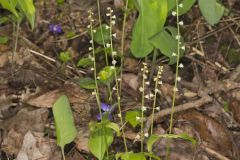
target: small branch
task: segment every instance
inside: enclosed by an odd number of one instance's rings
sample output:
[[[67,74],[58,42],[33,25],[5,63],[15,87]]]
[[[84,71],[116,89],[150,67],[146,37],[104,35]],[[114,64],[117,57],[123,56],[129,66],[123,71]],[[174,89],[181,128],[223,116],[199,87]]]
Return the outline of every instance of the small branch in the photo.
[[[213,97],[212,99],[209,95],[203,97],[198,100],[191,102],[176,106],[174,110],[174,114],[175,113],[183,111],[194,108],[197,108],[203,106],[205,104],[213,101]],[[170,114],[171,112],[171,108],[166,108],[168,109],[165,109],[157,113],[155,113],[154,118],[154,122],[159,121],[159,119]],[[149,129],[151,125],[152,120],[151,122],[151,116],[149,116],[146,121],[144,131],[145,131],[144,133],[148,132]]]
[[[204,145],[205,146],[201,146],[202,149],[212,156],[213,156],[218,159],[221,160],[230,160],[230,159],[222,155],[216,151],[211,149]]]

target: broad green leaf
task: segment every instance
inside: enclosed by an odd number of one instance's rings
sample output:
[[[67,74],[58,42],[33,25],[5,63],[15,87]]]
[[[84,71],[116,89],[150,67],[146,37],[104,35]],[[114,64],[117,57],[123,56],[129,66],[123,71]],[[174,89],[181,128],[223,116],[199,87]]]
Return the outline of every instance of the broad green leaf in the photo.
[[[140,117],[141,115],[142,114],[138,111],[127,111],[125,119],[126,122],[131,123],[129,124],[133,127],[136,127],[139,123],[140,125],[140,121],[136,119],[138,118],[136,117]]]
[[[209,24],[213,26],[215,24],[219,22],[222,17],[224,13],[224,9],[226,8],[219,3],[215,1],[217,0],[199,0],[199,5],[201,12],[205,19]]]
[[[0,36],[0,44],[6,44],[8,42],[9,38],[5,36]]]
[[[111,122],[109,122],[105,124],[105,127],[110,128],[116,132],[119,137],[121,133],[120,134],[120,129],[118,125],[118,124]]]
[[[152,150],[152,148],[153,144],[161,138],[163,138],[174,139],[179,138],[190,141],[194,146],[196,144],[196,140],[192,137],[191,137],[187,134],[185,133],[183,133],[178,135],[174,134],[169,134],[157,135],[153,135],[150,137],[149,138],[147,142],[147,148],[150,153]]]
[[[30,23],[32,30],[34,29],[35,17],[35,7],[33,3],[33,0],[17,0],[18,2],[18,4],[20,8],[24,13]]]
[[[77,134],[77,131],[75,127],[74,122],[73,116],[68,98],[64,95],[61,95],[54,104],[52,110],[53,108],[53,113],[54,117],[56,130],[57,140],[57,144],[63,149],[65,145],[73,141]]]
[[[104,157],[106,151],[108,147],[112,144],[114,136],[113,131],[112,129],[102,126],[101,128],[96,128],[96,129],[91,131],[90,134],[89,140],[88,142],[88,146],[92,154],[100,160],[102,160]]]
[[[179,7],[179,16],[184,14],[188,11],[189,11],[196,1],[197,0],[183,0],[178,2],[180,3],[178,4],[183,4],[183,7]],[[173,10],[177,11],[176,10],[176,0],[168,0],[168,10],[169,12]]]
[[[61,52],[59,56],[60,60],[64,63],[65,63],[72,59],[71,55],[72,54],[68,51],[64,52]]]
[[[178,50],[177,48],[178,44],[178,42],[176,39],[177,33],[177,29],[173,27],[165,27],[164,30],[163,30],[157,34],[153,37],[151,38],[151,42],[156,48],[160,49],[161,53],[168,57],[169,59],[169,64],[173,64],[176,63],[177,59],[177,56],[174,56],[173,53],[177,54]],[[184,50],[180,48],[180,57],[182,57],[184,52]],[[184,42],[182,36],[180,39],[181,45],[184,45]]]
[[[88,66],[92,65],[93,63],[93,61],[89,58],[82,58],[78,61],[77,66],[77,67],[81,67],[86,68]]]
[[[91,79],[93,78],[85,77],[87,78],[83,78],[78,81],[78,85],[82,88],[87,89],[95,89],[96,87],[95,80]]]
[[[106,24],[102,24],[101,28],[100,26],[95,29],[96,31],[97,32],[93,32],[93,40],[97,43],[103,45],[103,41],[101,33],[101,29],[102,27],[102,32],[105,44],[106,43],[110,41],[110,31],[111,30],[107,29],[107,25]]]
[[[0,5],[1,3],[2,7],[13,13],[17,18],[18,16],[18,12],[17,14],[16,8],[17,0],[0,0]]]
[[[5,24],[3,23],[8,23],[9,22],[9,18],[6,16],[2,16],[4,17],[0,17],[0,25]]]
[[[108,67],[105,67],[100,71],[98,75],[99,77],[99,79],[102,83],[107,84],[111,83],[114,79],[115,77],[115,71],[117,75],[119,71],[119,69],[115,67],[115,68],[110,66],[106,66]]]
[[[134,56],[137,57],[144,57],[148,55],[153,49],[153,45],[149,42],[149,38],[151,37],[160,31],[163,27],[165,23],[168,11],[167,8],[167,0],[143,0],[139,1],[136,2],[139,6],[139,16],[134,26],[132,35],[131,50]]]

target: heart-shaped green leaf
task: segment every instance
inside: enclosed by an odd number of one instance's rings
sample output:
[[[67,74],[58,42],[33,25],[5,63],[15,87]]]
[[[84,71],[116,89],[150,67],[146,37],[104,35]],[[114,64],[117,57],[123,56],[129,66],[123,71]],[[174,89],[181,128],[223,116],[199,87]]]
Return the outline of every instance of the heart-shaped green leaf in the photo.
[[[131,123],[129,124],[133,127],[136,127],[139,123],[140,125],[140,121],[136,119],[138,118],[136,117],[140,117],[141,115],[142,114],[138,111],[127,111],[126,116],[125,118],[126,122]]]
[[[148,55],[153,49],[153,45],[149,42],[149,38],[156,34],[158,32],[162,29],[165,23],[168,11],[167,8],[167,0],[140,0],[142,1],[137,1],[137,8],[139,8],[139,16],[134,26],[132,35],[131,50],[134,56],[137,57],[144,57]]]
[[[202,14],[206,20],[210,25],[213,25],[219,22],[222,17],[224,13],[224,9],[226,8],[219,3],[215,1],[217,0],[199,0],[199,6]]]
[[[95,89],[96,87],[95,80],[94,80],[91,78],[88,77],[80,79],[78,83],[80,87],[87,89]]]
[[[90,132],[90,138],[89,136],[88,146],[92,154],[100,160],[102,160],[104,157],[106,151],[108,147],[112,144],[114,135],[113,132],[114,134],[113,129],[102,126],[95,129]]]
[[[161,53],[168,57],[169,59],[169,64],[173,64],[176,63],[177,59],[177,57],[176,55],[178,51],[178,42],[176,38],[177,34],[177,29],[169,26],[170,27],[165,27],[164,30],[163,30],[157,34],[153,37],[151,39],[152,45],[159,49],[160,49]],[[180,37],[181,46],[182,45],[184,45],[184,42],[182,37]],[[180,57],[182,57],[184,50],[182,49],[180,49]]]

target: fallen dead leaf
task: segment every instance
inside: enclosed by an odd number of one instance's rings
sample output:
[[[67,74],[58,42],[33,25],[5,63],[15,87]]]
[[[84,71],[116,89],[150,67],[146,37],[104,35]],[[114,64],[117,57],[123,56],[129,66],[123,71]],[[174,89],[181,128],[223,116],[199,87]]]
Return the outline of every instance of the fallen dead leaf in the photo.
[[[138,76],[134,74],[128,73],[127,74],[123,74],[123,81],[129,85],[129,87],[136,91],[138,91],[139,85]]]

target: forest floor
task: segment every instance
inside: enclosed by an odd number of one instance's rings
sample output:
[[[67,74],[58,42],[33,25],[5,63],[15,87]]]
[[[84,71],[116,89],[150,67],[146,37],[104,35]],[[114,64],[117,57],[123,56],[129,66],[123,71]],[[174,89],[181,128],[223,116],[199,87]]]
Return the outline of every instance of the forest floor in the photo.
[[[49,1],[40,1],[35,3],[36,11],[35,30],[31,31],[28,22],[21,23],[16,53],[13,54],[14,38],[6,44],[0,44],[0,160],[14,159],[25,151],[29,160],[33,160],[37,157],[42,160],[61,160],[61,150],[56,144],[56,135],[51,107],[58,97],[63,94],[67,95],[70,101],[78,134],[73,143],[65,146],[66,159],[73,160],[95,159],[91,155],[87,146],[88,142],[89,129],[88,122],[97,121],[97,104],[92,91],[80,88],[78,84],[79,78],[90,77],[94,74],[89,67],[77,67],[76,65],[80,59],[89,55],[90,39],[88,32],[88,11],[91,7],[94,13],[97,13],[96,0],[71,0],[58,6],[54,0]],[[232,14],[222,18],[218,25],[210,27],[202,17],[197,6],[193,7],[188,13],[182,16],[185,25],[180,29],[186,43],[186,51],[180,62],[185,66],[180,71],[179,75],[181,79],[178,86],[173,130],[175,134],[186,132],[197,140],[198,144],[194,146],[189,142],[177,139],[172,141],[170,160],[209,160],[216,159],[225,160],[229,159],[234,160],[240,159],[240,9],[240,1],[228,0],[224,5],[231,9]],[[138,89],[141,83],[141,65],[144,60],[133,57],[130,50],[131,32],[137,15],[135,11],[128,16],[126,24],[126,37],[124,49],[125,53],[123,68],[122,99],[123,114],[130,110],[140,108],[141,104],[141,94]],[[157,64],[163,65],[162,82],[157,102],[161,109],[156,114],[154,126],[154,134],[168,133],[170,110],[174,83],[175,65],[169,65],[167,59],[160,54],[157,58]],[[113,31],[118,34],[114,42],[116,48],[120,49],[123,16],[121,4],[115,4],[110,0],[101,1],[102,23],[109,23],[105,15],[107,6],[113,8],[117,21]],[[139,131],[138,127],[134,129],[126,125],[126,136],[130,150],[139,151],[140,143],[136,138]],[[160,157],[165,157],[167,141],[163,139],[154,145],[153,152]],[[15,37],[15,32],[12,24],[0,25],[0,35]],[[72,59],[64,67],[59,59],[59,52],[70,50]],[[123,151],[122,138],[116,138],[110,149],[110,153],[114,151]],[[49,24],[60,24],[64,33],[54,35],[49,28]],[[97,58],[97,70],[106,65],[104,61],[104,54],[100,54]],[[101,99],[106,102],[107,93],[105,87],[100,87]],[[24,150],[24,144],[33,143],[31,150]],[[156,71],[157,66],[151,66],[151,55],[146,62]],[[170,24],[176,24],[173,16],[166,22]],[[113,114],[115,123],[119,123],[117,112]],[[149,90],[154,90],[154,86],[149,85]],[[152,100],[146,103],[151,106]],[[0,14],[6,14],[3,10]],[[148,117],[151,112],[147,112]]]

